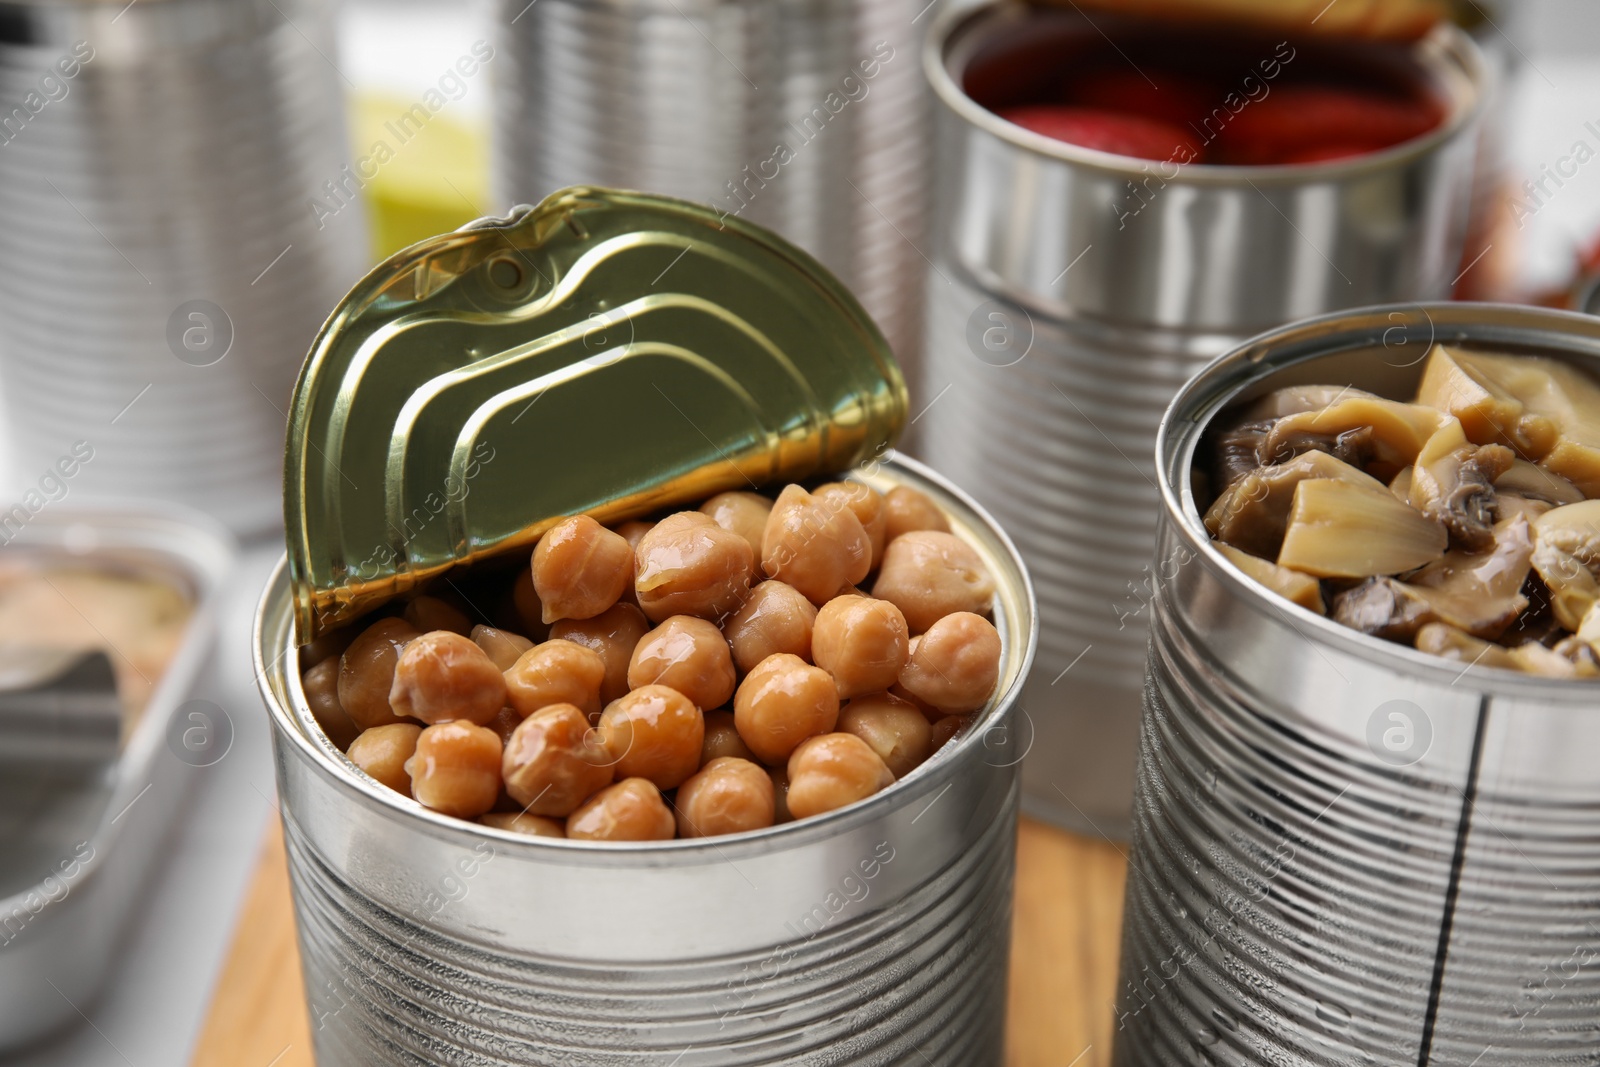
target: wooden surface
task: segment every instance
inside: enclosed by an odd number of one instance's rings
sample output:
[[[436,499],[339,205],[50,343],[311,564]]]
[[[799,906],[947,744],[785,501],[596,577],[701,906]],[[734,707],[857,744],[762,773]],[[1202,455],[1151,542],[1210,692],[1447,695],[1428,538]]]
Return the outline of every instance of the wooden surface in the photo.
[[[1125,862],[1119,847],[1066,834],[1026,819],[1020,829],[1010,985],[1007,1067],[1108,1067]],[[191,1067],[314,1067],[301,981],[280,825],[272,820],[250,895],[243,911]]]

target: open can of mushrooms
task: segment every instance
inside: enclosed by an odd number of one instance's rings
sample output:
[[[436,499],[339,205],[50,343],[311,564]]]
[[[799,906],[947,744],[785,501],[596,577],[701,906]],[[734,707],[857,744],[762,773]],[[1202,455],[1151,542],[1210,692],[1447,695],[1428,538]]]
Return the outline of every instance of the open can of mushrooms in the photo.
[[[1155,597],[1119,995],[1116,1063],[1126,1065],[1407,1063],[1491,1067],[1588,1060],[1600,1046],[1596,921],[1600,921],[1600,718],[1596,645],[1600,592],[1600,321],[1576,314],[1492,305],[1434,304],[1375,308],[1307,321],[1260,337],[1214,363],[1180,393],[1164,421],[1157,451],[1164,505],[1159,552],[1179,563]]]
[[[255,635],[260,680],[272,720],[281,806],[312,1027],[320,1064],[999,1064],[1002,1043],[1018,781],[1010,714],[1037,641],[1031,586],[1007,536],[958,489],[890,448],[906,417],[905,388],[884,340],[854,299],[808,255],[759,228],[668,198],[581,187],[400,252],[357,285],[328,321],[297,386],[286,472],[287,560],[266,588]]]

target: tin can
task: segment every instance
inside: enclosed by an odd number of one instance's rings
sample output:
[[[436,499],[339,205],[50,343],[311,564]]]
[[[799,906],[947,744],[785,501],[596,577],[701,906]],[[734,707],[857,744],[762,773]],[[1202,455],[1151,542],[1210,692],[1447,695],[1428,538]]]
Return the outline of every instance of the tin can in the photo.
[[[658,192],[710,205],[720,213],[769,226],[820,259],[849,286],[873,316],[913,379],[921,332],[922,244],[928,182],[928,103],[917,65],[920,37],[933,15],[927,0],[856,0],[820,5],[790,0],[650,0],[644,4],[620,0],[505,0],[499,3],[492,183],[498,203],[531,202],[567,185],[598,184]]]
[[[1469,38],[1449,27],[1416,46],[1373,53],[1433,85],[1451,110],[1430,135],[1370,156],[1328,164],[1275,167],[1171,166],[1113,156],[1043,138],[999,118],[967,94],[971,71],[1023,46],[1043,56],[1103,31],[1114,41],[1138,27],[1106,16],[1037,9],[1010,0],[944,15],[924,50],[924,70],[935,94],[938,153],[926,357],[917,431],[921,456],[975,493],[1013,534],[1038,583],[1042,628],[1040,659],[1023,704],[1036,739],[1024,770],[1024,810],[1081,831],[1123,838],[1128,833],[1142,671],[1154,574],[1150,568],[1159,498],[1150,457],[1160,415],[1181,384],[1206,362],[1262,328],[1345,306],[1447,296],[1458,265],[1469,200],[1481,64]],[[1311,45],[1270,43],[1238,72],[1258,87]]]
[[[75,490],[88,498],[153,498],[190,505],[245,533],[270,529],[282,520],[277,498],[286,407],[301,358],[323,316],[365,265],[363,220],[346,154],[331,31],[324,6],[302,0],[155,0],[128,6],[94,2],[26,3],[0,4],[0,269],[11,280],[0,294],[0,366],[17,464],[32,478],[76,439],[92,442],[97,460],[84,468]]]
[[[998,1064],[1001,1057],[1020,752],[1013,733],[1012,708],[1034,651],[1035,627],[1029,580],[1006,535],[968,497],[911,460],[891,457],[855,475],[880,490],[905,483],[934,496],[997,578],[995,617],[1005,645],[999,696],[984,716],[896,786],[851,809],[738,837],[627,845],[523,837],[439,816],[357,773],[315,725],[299,682],[288,575],[281,567],[265,591],[254,636],[258,673],[273,725],[277,773],[314,1041],[321,1064],[604,1064],[657,1062],[693,1065],[836,1063]]]
[[[1141,1067],[1202,1063],[1513,1065],[1589,1062],[1600,1045],[1596,933],[1600,852],[1592,827],[1600,806],[1600,772],[1586,755],[1600,737],[1589,685],[1455,663],[1356,632],[1278,598],[1242,575],[1213,546],[1196,510],[1189,466],[1209,419],[1232,401],[1291,381],[1352,383],[1392,396],[1410,395],[1431,342],[1549,356],[1600,372],[1600,322],[1575,314],[1496,305],[1439,304],[1383,307],[1316,319],[1262,336],[1213,364],[1180,392],[1164,421],[1158,445],[1163,505],[1157,558],[1173,560],[1172,577],[1156,589],[1119,993],[1115,1063]]]
[[[21,771],[13,763],[0,772],[0,798],[9,816],[21,815],[28,825],[6,827],[6,847],[0,858],[0,1049],[17,1048],[81,1017],[74,1005],[88,1005],[107,977],[113,955],[143,897],[141,891],[199,769],[224,758],[233,735],[224,710],[206,702],[186,700],[198,672],[213,652],[217,597],[234,570],[237,549],[229,535],[202,516],[121,506],[45,509],[18,531],[7,530],[6,556],[75,567],[129,568],[158,573],[187,588],[195,607],[180,644],[111,768],[60,776],[38,766]],[[191,746],[173,742],[192,730]]]

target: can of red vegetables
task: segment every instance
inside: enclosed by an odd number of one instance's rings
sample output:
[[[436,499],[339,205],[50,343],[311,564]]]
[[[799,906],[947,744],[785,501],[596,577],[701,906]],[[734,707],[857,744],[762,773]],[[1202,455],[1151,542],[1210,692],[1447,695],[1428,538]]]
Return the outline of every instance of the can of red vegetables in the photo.
[[[331,316],[297,388],[285,496],[290,553],[264,594],[254,639],[258,674],[273,726],[277,774],[312,1030],[319,1064],[510,1065],[1000,1064],[1020,756],[1011,716],[1037,640],[1030,584],[1016,551],[998,525],[952,484],[888,447],[905,420],[905,392],[886,344],[858,303],[812,259],[769,233],[679,200],[575,188],[534,207],[407,249],[369,275]],[[318,726],[301,680],[298,645],[430,578],[453,582],[501,559],[527,570],[527,549],[553,516],[583,512],[608,520],[660,510],[722,490],[838,472],[882,491],[908,485],[931,497],[995,580],[991,615],[1003,645],[994,695],[934,756],[868,800],[815,817],[732,836],[626,843],[528,837],[440,814],[363,774]]]
[[[1437,657],[1351,629],[1290,602],[1245,577],[1212,542],[1198,510],[1204,492],[1194,473],[1202,438],[1218,412],[1282,386],[1329,382],[1406,400],[1416,391],[1430,346],[1551,357],[1600,374],[1600,321],[1576,314],[1495,305],[1428,304],[1377,308],[1320,318],[1261,336],[1211,365],[1177,395],[1157,443],[1162,500],[1158,557],[1179,561],[1155,595],[1118,1006],[1116,1063],[1133,1067],[1206,1064],[1406,1064],[1496,1067],[1589,1062],[1600,1047],[1600,897],[1600,772],[1591,756],[1600,737],[1593,680],[1542,677]]]
[[[1024,808],[1080,830],[1123,837],[1128,831],[1142,669],[1153,586],[1167,577],[1151,561],[1159,499],[1150,457],[1159,416],[1179,387],[1206,362],[1261,329],[1348,306],[1446,296],[1459,266],[1470,188],[1482,66],[1472,41],[1451,26],[1409,43],[1335,42],[1163,30],[1147,21],[1005,2],[950,12],[935,26],[923,56],[936,99],[938,158],[924,388],[916,429],[922,456],[972,490],[1016,538],[1038,585],[1042,628],[1040,657],[1024,703],[1034,739],[1024,774]],[[1079,137],[1119,151],[1159,151],[1163,159],[1137,159],[1041,136],[1034,128]],[[1337,141],[1303,141],[1320,114]],[[1376,111],[1372,122],[1349,114],[1350,94]],[[1416,135],[1384,149],[1361,139],[1383,136]],[[1063,99],[1085,105],[1067,113],[1033,102]]]

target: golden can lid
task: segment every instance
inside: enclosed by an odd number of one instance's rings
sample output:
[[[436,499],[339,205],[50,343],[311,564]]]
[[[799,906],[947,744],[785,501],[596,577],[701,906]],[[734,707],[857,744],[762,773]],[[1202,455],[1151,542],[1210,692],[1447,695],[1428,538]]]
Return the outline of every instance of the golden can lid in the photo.
[[[894,443],[908,409],[904,381],[883,336],[850,292],[812,257],[767,230],[688,202],[640,193],[575,186],[501,219],[486,219],[404,250],[375,268],[342,300],[320,332],[295,387],[286,449],[285,516],[298,637],[303,642],[457,565],[531,546],[554,521],[581,512],[609,522],[723,491],[852,467]]]

